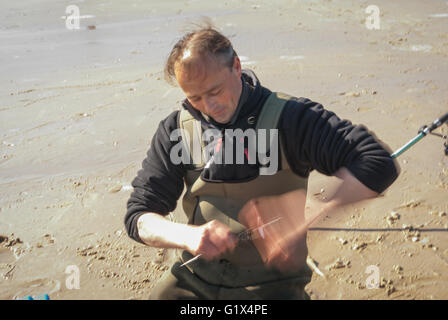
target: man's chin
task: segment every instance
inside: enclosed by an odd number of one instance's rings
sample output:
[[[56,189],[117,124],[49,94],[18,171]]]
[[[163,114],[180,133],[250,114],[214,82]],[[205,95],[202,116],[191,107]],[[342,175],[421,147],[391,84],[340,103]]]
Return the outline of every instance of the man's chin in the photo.
[[[220,115],[212,117],[214,121],[221,124],[225,124],[229,122],[230,121],[230,117],[223,115]]]

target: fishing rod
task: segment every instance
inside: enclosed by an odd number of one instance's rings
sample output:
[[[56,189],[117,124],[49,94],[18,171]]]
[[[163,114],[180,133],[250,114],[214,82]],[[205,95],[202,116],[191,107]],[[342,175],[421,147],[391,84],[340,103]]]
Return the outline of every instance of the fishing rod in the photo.
[[[445,149],[443,150],[448,157],[448,136],[437,133],[431,132],[436,129],[446,122],[448,123],[448,112],[442,116],[434,121],[428,126],[425,125],[419,129],[417,136],[412,139],[407,143],[391,155],[392,158],[396,158],[415,144],[424,137],[429,134],[434,135],[446,140],[444,144]]]
[[[434,121],[429,126],[425,125],[419,129],[417,136],[412,139],[407,143],[392,154],[391,155],[392,158],[396,158],[418,142],[420,140],[424,137],[429,134],[441,137],[443,139],[445,139],[444,146],[445,147],[444,151],[446,156],[448,156],[448,135],[444,135],[437,133],[431,132],[446,123],[448,126],[448,113],[446,113]],[[311,257],[307,256],[306,262],[311,269],[321,276],[325,278],[325,276],[318,268]],[[318,228],[313,228],[309,230],[315,229],[313,230],[318,230]]]

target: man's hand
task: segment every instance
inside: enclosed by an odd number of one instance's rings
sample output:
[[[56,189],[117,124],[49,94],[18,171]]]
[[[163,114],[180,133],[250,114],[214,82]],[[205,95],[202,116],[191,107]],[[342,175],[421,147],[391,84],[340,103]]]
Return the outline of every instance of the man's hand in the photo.
[[[233,250],[238,242],[237,236],[231,232],[230,228],[216,220],[211,221],[200,226],[196,226],[173,222],[158,214],[149,212],[139,217],[138,224],[139,235],[142,241],[149,246],[163,248],[177,248],[187,250],[194,255],[200,255],[204,258],[210,260],[227,251]]]
[[[268,266],[277,268],[281,271],[288,271],[300,268],[304,266],[308,252],[306,244],[306,221],[304,213],[306,198],[305,194],[301,189],[278,196],[262,197],[249,201],[241,210],[239,214],[239,221],[249,229],[255,229],[258,234],[253,241],[262,259]],[[276,219],[280,218],[277,222],[267,225],[260,230],[259,227]]]
[[[358,180],[345,168],[341,168],[335,175],[342,180],[334,189],[334,193],[328,201],[324,203],[310,200],[309,206],[305,210],[306,196],[305,191],[297,190],[278,196],[262,197],[251,200],[239,212],[239,221],[249,229],[257,228],[277,218],[281,218],[278,223],[272,224],[263,229],[258,238],[253,241],[262,258],[266,264],[282,271],[292,270],[305,264],[308,252],[306,245],[306,233],[310,225],[319,218],[345,205],[352,204],[367,199],[374,198],[378,194],[365,186]]]
[[[230,228],[217,220],[213,220],[200,226],[192,226],[192,230],[190,238],[187,244],[187,250],[194,255],[200,255],[207,260],[211,260],[228,251],[232,251],[236,246],[238,242],[237,236],[231,232]]]

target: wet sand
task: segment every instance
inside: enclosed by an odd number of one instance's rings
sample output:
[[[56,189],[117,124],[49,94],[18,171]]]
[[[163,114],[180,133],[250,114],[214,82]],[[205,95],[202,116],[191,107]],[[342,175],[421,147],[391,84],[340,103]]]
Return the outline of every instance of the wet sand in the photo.
[[[343,118],[365,125],[394,151],[417,134],[418,129],[448,111],[447,81],[448,61],[448,3],[444,1],[402,1],[395,3],[375,1],[381,13],[380,30],[369,30],[365,25],[367,1],[229,1],[219,4],[203,1],[133,2],[74,1],[82,15],[95,17],[81,19],[79,31],[66,30],[64,21],[65,5],[52,0],[22,3],[10,1],[2,3],[0,34],[0,133],[2,142],[0,146],[0,299],[7,299],[48,293],[51,299],[145,299],[172,259],[172,251],[145,247],[126,237],[123,222],[131,182],[139,169],[159,121],[178,108],[184,94],[163,80],[163,62],[171,47],[190,23],[206,15],[232,41],[246,68],[252,68],[265,87],[318,101]],[[448,159],[443,153],[443,139],[430,135],[399,157],[401,175],[385,194],[375,200],[336,212],[314,225],[308,236],[310,255],[326,278],[315,273],[307,289],[313,299],[448,299],[448,285]],[[310,182],[308,197],[322,197],[331,179],[313,171]],[[68,289],[66,268],[74,264],[80,270],[80,289]],[[366,267],[378,266],[381,287],[366,289]],[[437,132],[448,134],[447,126]],[[182,216],[178,208],[174,215]]]

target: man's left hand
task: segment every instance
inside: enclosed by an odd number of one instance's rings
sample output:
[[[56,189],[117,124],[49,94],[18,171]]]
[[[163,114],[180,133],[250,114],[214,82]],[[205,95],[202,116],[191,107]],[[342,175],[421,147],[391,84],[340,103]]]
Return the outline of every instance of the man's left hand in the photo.
[[[243,207],[239,214],[239,221],[249,229],[254,230],[255,236],[253,242],[263,260],[268,266],[276,268],[284,272],[301,269],[304,266],[308,252],[306,244],[306,220],[304,216],[306,196],[301,189],[278,196],[270,196],[257,198],[250,201]]]

